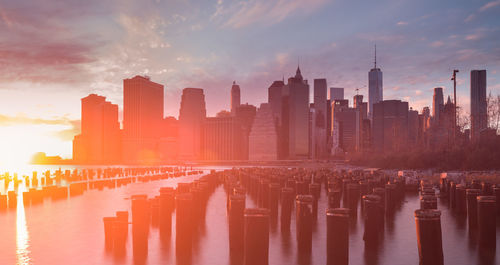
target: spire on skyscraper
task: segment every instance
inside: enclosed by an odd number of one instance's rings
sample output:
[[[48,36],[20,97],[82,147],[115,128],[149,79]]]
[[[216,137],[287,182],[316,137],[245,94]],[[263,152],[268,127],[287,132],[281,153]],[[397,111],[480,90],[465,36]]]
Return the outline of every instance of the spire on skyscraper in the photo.
[[[301,74],[300,66],[299,64],[296,71],[296,75],[295,78],[302,80],[303,78]]]
[[[375,70],[377,67],[377,63],[376,58],[377,60],[376,53],[376,44],[373,46],[375,47],[374,52],[374,66]]]

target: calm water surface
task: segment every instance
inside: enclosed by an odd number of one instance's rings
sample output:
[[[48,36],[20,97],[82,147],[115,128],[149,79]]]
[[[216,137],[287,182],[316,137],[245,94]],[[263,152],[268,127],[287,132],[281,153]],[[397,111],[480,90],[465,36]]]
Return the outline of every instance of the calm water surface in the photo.
[[[175,187],[178,182],[190,182],[200,176],[189,176],[180,178],[142,183],[134,183],[120,188],[99,190],[89,190],[82,195],[65,200],[53,201],[47,199],[41,204],[24,207],[22,203],[18,203],[18,208],[0,212],[0,264],[132,264],[132,249],[131,230],[129,233],[126,258],[118,260],[111,254],[105,251],[102,216],[113,216],[117,210],[130,210],[130,196],[134,194],[147,194],[151,197],[158,195],[158,187],[167,186]],[[418,252],[413,211],[419,207],[419,199],[417,194],[407,193],[404,202],[398,209],[393,218],[387,219],[384,234],[384,239],[377,252],[371,254],[364,252],[363,231],[363,216],[360,208],[357,217],[350,225],[350,264],[364,264],[368,265],[385,264],[418,264]],[[199,239],[193,250],[192,264],[229,264],[229,254],[228,229],[226,209],[226,194],[220,185],[209,199],[205,226],[201,229]],[[446,264],[468,265],[473,264],[500,264],[498,246],[495,260],[480,263],[476,244],[469,238],[466,219],[449,211],[445,201],[441,201],[438,206],[442,213],[443,250]],[[291,231],[290,235],[282,235],[278,226],[271,227],[269,257],[270,264],[303,264],[298,262],[294,218],[292,217]],[[149,237],[148,264],[176,264],[175,251],[175,214],[174,212],[171,242],[164,243],[160,242],[158,228],[151,227]],[[318,218],[314,228],[312,256],[307,264],[326,264],[326,218],[324,214],[327,203],[326,193],[322,186],[318,210]],[[247,207],[255,207],[254,201],[247,196]],[[497,221],[497,239],[500,234],[500,222]],[[17,201],[23,202],[20,196]]]

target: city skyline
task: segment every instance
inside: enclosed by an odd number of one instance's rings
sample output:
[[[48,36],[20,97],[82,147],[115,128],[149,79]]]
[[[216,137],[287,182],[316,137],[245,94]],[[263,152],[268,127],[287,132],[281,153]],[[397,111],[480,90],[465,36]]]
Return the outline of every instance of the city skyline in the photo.
[[[500,89],[499,76],[498,23],[494,18],[500,11],[498,1],[486,1],[479,3],[457,3],[457,8],[443,8],[449,3],[442,3],[430,12],[426,2],[413,11],[411,3],[397,4],[402,17],[392,19],[378,18],[373,26],[384,29],[376,31],[361,27],[368,25],[369,15],[354,26],[345,25],[333,27],[337,30],[329,34],[330,25],[340,25],[339,20],[346,16],[333,19],[328,12],[336,9],[354,12],[356,5],[317,0],[306,6],[305,1],[275,2],[250,1],[245,7],[222,1],[206,3],[179,3],[171,1],[145,4],[143,11],[137,11],[132,3],[117,7],[95,1],[84,7],[75,2],[39,7],[39,15],[27,17],[27,12],[37,8],[37,4],[26,6],[11,1],[1,5],[1,27],[7,33],[1,38],[3,63],[9,71],[2,73],[0,96],[1,133],[2,145],[13,150],[20,142],[8,139],[17,134],[28,141],[29,148],[23,148],[1,158],[29,156],[36,151],[44,151],[52,155],[71,156],[71,138],[79,132],[79,107],[74,102],[92,93],[106,96],[107,100],[119,106],[120,121],[123,115],[120,80],[140,74],[146,74],[165,87],[165,116],[178,116],[181,90],[187,87],[202,87],[205,91],[208,117],[223,109],[229,110],[229,92],[234,79],[241,86],[241,100],[257,106],[266,101],[267,87],[274,81],[290,75],[299,58],[304,77],[311,82],[318,78],[327,78],[327,87],[345,87],[345,98],[351,99],[357,87],[367,99],[367,73],[373,65],[373,45],[377,44],[377,65],[384,73],[384,99],[399,99],[409,102],[410,106],[420,111],[424,106],[432,106],[432,91],[434,87],[444,87],[444,98],[451,94],[451,69],[458,69],[458,104],[469,112],[470,84],[468,72],[473,69],[487,69],[488,91],[496,95]],[[264,38],[294,28],[300,29],[304,39],[321,36],[310,42],[299,40],[285,49],[281,43],[298,39],[284,34],[282,38]],[[31,48],[23,38],[34,31],[46,32],[53,30],[54,36],[44,40],[40,34],[34,34]],[[252,13],[263,6],[273,11],[273,17]],[[51,21],[40,23],[44,15],[50,14],[57,10],[62,13]],[[256,42],[250,36],[259,36],[267,40],[252,47],[245,41]],[[76,17],[64,27],[59,26],[61,19]],[[80,15],[71,10],[76,7],[83,8]],[[95,26],[96,21],[104,22],[102,29]],[[114,34],[105,35],[116,28],[121,29]],[[447,18],[437,16],[440,12],[448,14]],[[95,36],[99,38],[85,38],[81,36]],[[86,25],[87,30],[81,30],[81,25]],[[309,91],[311,100],[313,91],[312,87]],[[34,128],[38,135],[30,134]],[[235,20],[237,13],[242,21]],[[248,53],[241,53],[248,46]]]

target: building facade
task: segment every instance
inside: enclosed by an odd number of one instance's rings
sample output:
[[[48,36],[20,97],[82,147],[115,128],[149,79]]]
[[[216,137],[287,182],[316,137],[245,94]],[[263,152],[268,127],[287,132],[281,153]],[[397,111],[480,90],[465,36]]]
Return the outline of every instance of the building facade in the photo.
[[[120,144],[121,134],[118,118],[118,106],[107,101],[105,97],[94,94],[81,99],[81,134],[75,136],[73,143],[73,158],[75,162],[89,164],[108,164],[120,162],[121,158],[121,142]]]
[[[258,161],[270,161],[278,159],[278,136],[276,126],[272,109],[269,103],[263,103],[258,110],[249,136],[249,160]]]
[[[194,160],[201,159],[201,142],[202,124],[206,117],[205,97],[202,88],[184,88],[182,95],[179,116],[179,143],[180,147],[179,154],[179,158],[183,160]]]
[[[374,104],[373,110],[372,127],[372,147],[377,151],[382,152],[401,151],[407,149],[408,145],[408,102],[404,102],[400,100],[385,100],[378,103]]]
[[[314,138],[314,149],[313,158],[325,158],[327,155],[327,79],[314,79],[314,133],[310,136]]]
[[[287,106],[288,120],[288,153],[287,157],[290,159],[304,159],[309,157],[309,110],[309,86],[307,80],[304,80],[301,74],[300,68],[297,68],[296,75],[288,79],[288,83],[285,87],[285,95],[288,95],[288,102]]]
[[[157,162],[159,159],[158,145],[160,137],[163,120],[164,94],[163,85],[151,81],[149,77],[135,76],[135,77],[123,80],[124,98],[123,106],[124,110],[123,115],[123,161],[126,163],[148,163]]]
[[[486,97],[487,83],[486,70],[472,70],[470,74],[470,84],[471,98],[470,96],[471,104],[471,108],[470,112],[471,114],[471,139],[474,141],[479,140],[480,132],[488,127],[487,104]]]

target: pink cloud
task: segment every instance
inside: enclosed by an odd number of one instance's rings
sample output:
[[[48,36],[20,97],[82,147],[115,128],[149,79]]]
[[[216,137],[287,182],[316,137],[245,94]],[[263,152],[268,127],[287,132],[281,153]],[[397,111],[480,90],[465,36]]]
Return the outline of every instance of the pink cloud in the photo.
[[[317,10],[328,2],[327,0],[252,0],[244,2],[238,2],[226,5],[221,1],[217,2],[216,11],[212,16],[212,20],[216,20],[219,19],[223,21],[223,27],[240,28],[248,26],[252,24],[260,24],[269,25],[281,22],[288,17],[299,14],[309,14]]]
[[[498,1],[493,1],[489,2],[482,6],[479,10],[481,12],[483,12],[487,10],[495,7],[499,5],[500,5],[500,0],[496,0]]]

